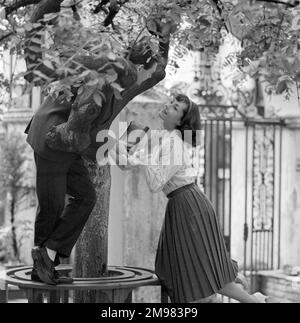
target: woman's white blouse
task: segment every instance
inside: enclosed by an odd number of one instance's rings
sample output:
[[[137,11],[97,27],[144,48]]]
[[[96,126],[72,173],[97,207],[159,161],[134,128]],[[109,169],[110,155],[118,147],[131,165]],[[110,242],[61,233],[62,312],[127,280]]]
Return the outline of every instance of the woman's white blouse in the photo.
[[[189,154],[188,149],[182,140],[180,132],[177,130],[171,131],[163,130],[158,133],[160,138],[160,144],[156,145],[155,146],[150,154],[145,153],[145,149],[137,150],[133,155],[125,156],[119,153],[119,158],[127,158],[129,166],[124,168],[128,169],[137,165],[143,169],[149,187],[152,192],[157,192],[162,191],[167,195],[178,188],[189,184],[195,182],[197,171],[192,167],[192,163],[189,159]],[[115,157],[110,153],[111,158],[115,159]]]

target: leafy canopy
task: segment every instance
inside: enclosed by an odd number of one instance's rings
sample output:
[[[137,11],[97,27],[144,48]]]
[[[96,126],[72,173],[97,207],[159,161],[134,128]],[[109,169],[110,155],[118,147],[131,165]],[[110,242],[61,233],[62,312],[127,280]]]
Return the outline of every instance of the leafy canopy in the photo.
[[[142,37],[154,52],[158,45],[158,38],[153,35],[159,33],[159,21],[173,21],[181,28],[174,29],[171,45],[178,50],[168,63],[176,67],[176,59],[185,55],[188,50],[203,50],[212,55],[218,52],[224,32],[230,32],[241,41],[242,48],[238,56],[239,69],[256,77],[262,76],[276,92],[289,94],[292,85],[300,81],[300,7],[297,1],[288,1],[284,4],[278,1],[235,0],[231,1],[205,0],[70,0],[63,1],[60,11],[46,14],[42,20],[32,22],[31,17],[41,0],[4,0],[0,12],[0,42],[32,63],[27,66],[27,73],[34,72],[33,83],[41,83],[54,93],[64,93],[69,100],[72,96],[71,87],[75,86],[84,91],[83,84],[94,89],[92,93],[95,102],[100,105],[103,98],[102,88],[107,82],[113,86],[117,94],[123,90],[117,80],[116,68],[123,68],[132,47]],[[104,55],[111,60],[112,68],[96,70],[88,67],[79,57],[88,57],[100,60]],[[22,2],[29,5],[22,6],[12,11],[12,6]],[[47,74],[39,68],[42,64],[47,67]],[[120,63],[116,58],[121,56],[126,60]],[[28,42],[29,34],[32,41]]]

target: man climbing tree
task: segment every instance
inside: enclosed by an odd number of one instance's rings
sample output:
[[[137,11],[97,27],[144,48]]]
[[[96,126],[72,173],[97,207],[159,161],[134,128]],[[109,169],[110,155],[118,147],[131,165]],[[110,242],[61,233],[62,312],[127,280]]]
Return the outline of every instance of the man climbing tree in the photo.
[[[56,83],[60,89],[48,94],[46,99],[32,119],[26,130],[28,137],[27,141],[33,147],[37,173],[36,187],[39,205],[35,223],[35,247],[32,251],[34,263],[32,279],[50,284],[72,282],[68,277],[60,277],[54,267],[59,263],[59,257],[69,257],[72,250],[87,220],[95,205],[97,199],[95,190],[82,156],[87,156],[94,161],[96,156],[96,135],[101,130],[109,128],[113,120],[129,101],[139,94],[152,87],[164,78],[168,58],[169,44],[171,32],[176,30],[176,22],[159,15],[149,17],[146,27],[153,36],[158,38],[157,51],[153,52],[145,36],[139,37],[127,48],[125,57],[115,55],[103,40],[98,47],[98,55],[83,55],[76,47],[75,52],[67,53],[62,48],[59,53],[64,65],[84,74],[82,78],[69,84],[67,89],[63,87],[66,77],[72,78],[72,71],[65,70],[60,74],[60,67],[52,61],[43,61],[41,45],[46,32],[60,24],[61,19],[70,19],[74,25],[78,19],[72,6],[73,17],[67,15],[59,17],[62,1],[51,1],[43,0],[37,4],[31,17],[31,26],[27,28],[25,54],[28,70],[25,78],[35,84],[42,85],[45,79],[51,84]],[[110,1],[104,26],[112,25],[114,18],[123,2]],[[95,8],[96,12],[108,2],[103,1]],[[87,41],[81,49],[87,51],[90,45]],[[65,194],[70,195],[69,203],[65,205]],[[56,13],[49,17],[49,13]]]
[[[73,54],[73,64],[79,62],[86,68],[97,71],[101,70],[102,75],[87,81],[83,80],[79,86],[72,83],[71,90],[73,95],[69,103],[62,94],[56,98],[50,94],[33,118],[27,130],[28,136],[28,142],[34,150],[37,170],[37,194],[39,202],[39,207],[35,224],[35,248],[31,251],[34,263],[32,279],[39,280],[49,284],[55,284],[67,281],[67,278],[59,277],[55,268],[58,257],[69,257],[72,250],[87,220],[95,205],[97,196],[87,170],[81,157],[80,153],[96,143],[96,136],[99,130],[108,129],[113,120],[132,98],[153,86],[163,79],[165,74],[164,70],[167,64],[169,45],[169,39],[173,23],[168,21],[157,25],[161,30],[150,31],[160,36],[158,53],[154,57],[149,49],[145,50],[145,44],[138,41],[129,49],[128,60],[113,57],[109,58],[108,54],[96,58],[78,56]],[[49,1],[41,1],[33,15],[32,23],[38,22],[54,6],[52,1],[49,8]],[[29,41],[29,56],[31,62],[33,55],[30,47],[32,40],[32,30]],[[105,78],[105,74],[109,71],[114,84]],[[71,196],[69,203],[65,207],[65,197],[66,193]],[[54,68],[49,77],[56,77]],[[139,69],[135,65],[135,63],[143,66]],[[118,83],[122,90],[118,94]],[[114,4],[111,0],[110,11]],[[150,69],[149,76],[144,74]],[[88,85],[91,80],[93,85]]]

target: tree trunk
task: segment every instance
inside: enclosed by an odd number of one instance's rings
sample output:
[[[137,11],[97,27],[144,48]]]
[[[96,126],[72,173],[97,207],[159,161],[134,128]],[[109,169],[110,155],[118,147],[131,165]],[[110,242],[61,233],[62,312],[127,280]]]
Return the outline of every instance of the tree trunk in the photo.
[[[91,214],[81,235],[77,242],[75,250],[75,259],[73,269],[74,277],[87,278],[106,276],[108,274],[107,270],[108,248],[108,229],[109,207],[110,192],[111,180],[110,167],[109,165],[100,167],[95,163],[88,161],[84,161],[88,167],[91,179],[95,186],[97,197],[97,202],[93,211]],[[89,292],[75,292],[74,298],[74,302],[79,303],[99,303],[109,302],[105,294],[87,291]]]
[[[15,219],[16,200],[15,199],[14,193],[12,193],[12,198],[10,207],[11,223],[12,241],[13,250],[14,256],[16,260],[19,260],[19,256],[17,240],[16,232]]]

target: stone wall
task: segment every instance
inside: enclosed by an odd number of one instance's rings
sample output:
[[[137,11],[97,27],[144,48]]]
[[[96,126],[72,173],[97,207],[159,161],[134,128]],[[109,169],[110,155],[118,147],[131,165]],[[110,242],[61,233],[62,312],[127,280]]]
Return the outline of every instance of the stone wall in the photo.
[[[256,278],[257,282],[257,289],[264,294],[270,296],[273,302],[280,303],[300,303],[300,277],[298,276],[294,277],[285,275],[280,272],[259,272]]]
[[[300,143],[300,120],[287,120],[288,125],[283,134],[283,149],[282,180],[282,190],[281,235],[281,246],[280,259],[281,267],[285,265],[298,266],[300,263],[300,213],[300,151],[299,147]]]

